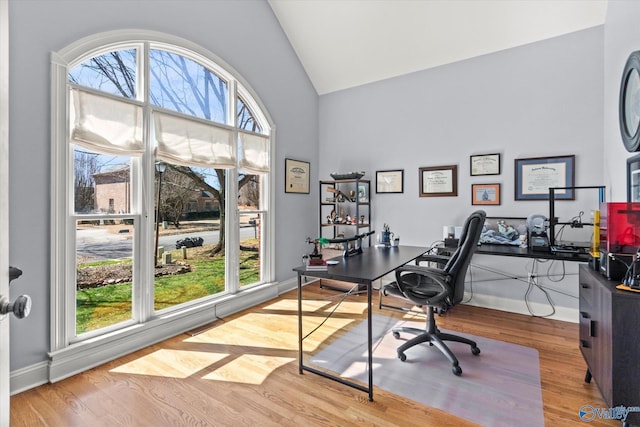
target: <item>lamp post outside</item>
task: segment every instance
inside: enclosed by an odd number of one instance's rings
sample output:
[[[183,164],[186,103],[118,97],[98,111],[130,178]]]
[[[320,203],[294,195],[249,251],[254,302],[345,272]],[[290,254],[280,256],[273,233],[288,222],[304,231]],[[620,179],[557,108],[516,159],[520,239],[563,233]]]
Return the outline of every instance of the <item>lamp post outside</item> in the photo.
[[[161,200],[161,196],[162,176],[166,169],[166,164],[163,162],[158,162],[154,165],[159,176],[158,187],[157,209],[156,218],[156,233],[155,240],[154,263],[154,267],[158,266],[158,255],[159,235],[160,213]]]

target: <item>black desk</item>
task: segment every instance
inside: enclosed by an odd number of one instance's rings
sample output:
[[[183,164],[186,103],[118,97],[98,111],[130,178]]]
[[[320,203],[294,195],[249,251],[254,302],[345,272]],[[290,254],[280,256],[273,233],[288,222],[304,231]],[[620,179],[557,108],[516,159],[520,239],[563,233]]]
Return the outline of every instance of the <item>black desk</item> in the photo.
[[[298,273],[298,315],[299,349],[299,373],[302,374],[305,370],[339,382],[369,393],[369,401],[373,400],[372,347],[372,315],[371,311],[372,293],[372,283],[398,268],[412,261],[427,251],[427,247],[400,246],[387,248],[377,247],[364,248],[362,254],[349,257],[336,257],[331,259],[338,260],[338,264],[329,266],[327,271],[307,271],[305,266],[296,267],[292,270]],[[368,388],[359,384],[314,368],[304,365],[303,360],[302,302],[302,276],[330,279],[365,285],[367,290],[367,317],[368,361],[367,365],[368,375]]]
[[[527,247],[523,248],[519,246],[510,245],[480,244],[475,253],[483,255],[492,255],[509,256],[542,259],[583,262],[589,262],[590,258],[590,255],[586,253],[575,254],[553,253],[549,251],[534,251]]]

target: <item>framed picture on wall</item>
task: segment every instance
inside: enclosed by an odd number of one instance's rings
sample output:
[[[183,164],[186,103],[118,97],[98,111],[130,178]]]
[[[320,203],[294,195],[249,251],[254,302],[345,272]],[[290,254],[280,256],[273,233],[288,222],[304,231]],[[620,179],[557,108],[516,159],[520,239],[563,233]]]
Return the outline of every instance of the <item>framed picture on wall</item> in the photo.
[[[549,188],[561,188],[574,186],[574,177],[575,171],[574,167],[575,155],[569,155],[565,156],[545,157],[515,159],[515,200],[549,200]],[[575,200],[575,192],[572,188],[564,190],[559,190],[555,192],[555,199],[560,200]]]
[[[457,165],[451,165],[447,166],[425,167],[419,168],[419,197],[434,197],[457,196]]]
[[[376,171],[376,193],[403,193],[404,174],[404,170],[386,170],[382,171]]]
[[[472,205],[501,205],[501,191],[500,193],[501,185],[498,183],[492,183],[490,184],[472,184]]]
[[[289,159],[285,159],[285,193],[298,193],[309,194],[310,190],[310,163],[304,161]]]
[[[500,154],[494,154],[474,155],[470,156],[470,176],[493,175],[498,175],[501,173],[500,166]]]

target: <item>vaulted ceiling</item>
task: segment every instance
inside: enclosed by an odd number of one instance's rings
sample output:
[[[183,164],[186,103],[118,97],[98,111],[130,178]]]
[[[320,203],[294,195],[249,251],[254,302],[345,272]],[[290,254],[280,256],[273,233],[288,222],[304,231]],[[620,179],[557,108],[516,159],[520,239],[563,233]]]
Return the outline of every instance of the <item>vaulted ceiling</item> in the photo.
[[[604,24],[607,4],[607,0],[267,0],[275,14],[317,91],[320,95],[454,62],[550,38]]]

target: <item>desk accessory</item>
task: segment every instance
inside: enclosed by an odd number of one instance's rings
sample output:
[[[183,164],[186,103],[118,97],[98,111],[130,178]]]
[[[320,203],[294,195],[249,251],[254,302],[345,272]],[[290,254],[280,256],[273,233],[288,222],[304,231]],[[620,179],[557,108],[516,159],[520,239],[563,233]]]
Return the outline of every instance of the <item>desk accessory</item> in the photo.
[[[394,238],[394,233],[390,232],[390,228],[388,224],[385,223],[383,226],[383,232],[379,234],[377,239],[379,244],[380,243],[385,247],[390,247]]]
[[[375,233],[375,230],[351,237],[347,238],[329,239],[322,239],[328,243],[335,243],[343,245],[343,257],[347,257],[357,255],[362,253],[362,239]]]
[[[624,278],[630,265],[633,261],[632,255],[628,254],[618,254],[610,253],[600,250],[600,257],[599,268],[600,273],[608,279],[620,281]]]
[[[632,287],[628,285],[620,284],[615,287],[618,289],[628,291],[636,292],[640,292],[640,288],[636,287]]]
[[[600,272],[610,280],[623,280],[627,275],[627,270],[636,263],[638,248],[640,248],[640,202],[608,202],[600,204],[600,219],[599,223],[600,235]]]
[[[326,245],[328,243],[327,239],[323,238],[311,239],[310,237],[306,237],[306,242],[314,245],[313,251],[309,254],[304,256],[303,259],[306,259],[306,265],[311,266],[320,266],[325,265],[321,251],[321,247]]]
[[[444,241],[444,246],[448,248],[457,248],[459,243],[459,239],[453,238],[445,238]]]
[[[547,231],[548,220],[544,215],[536,214],[532,214],[528,216],[527,221],[528,238],[529,246],[532,250],[541,251],[549,251],[549,241]]]

